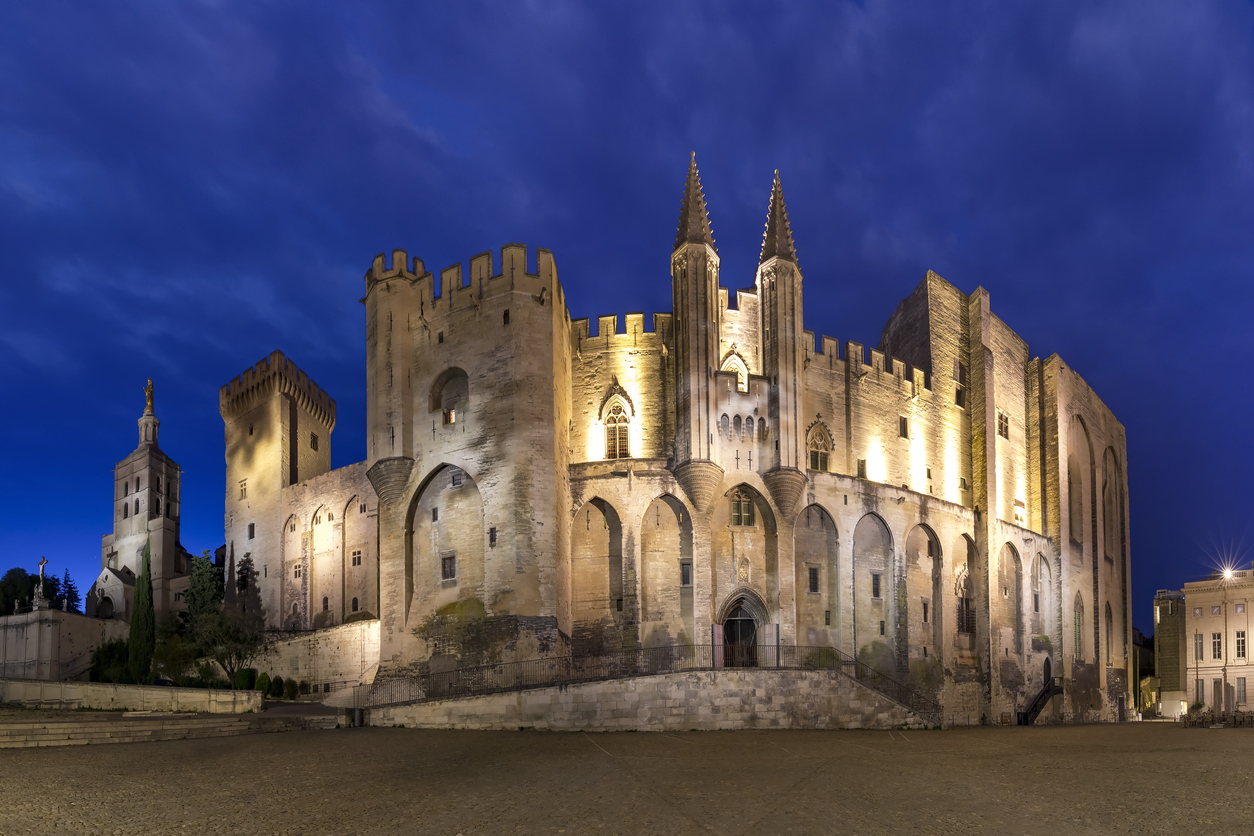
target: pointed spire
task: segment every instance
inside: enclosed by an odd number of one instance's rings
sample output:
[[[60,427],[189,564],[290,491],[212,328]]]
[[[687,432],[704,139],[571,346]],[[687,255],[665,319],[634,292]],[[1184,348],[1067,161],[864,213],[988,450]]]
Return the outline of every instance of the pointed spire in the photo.
[[[760,264],[774,257],[797,261],[797,256],[788,218],[778,170],[776,168],[760,258]]]
[[[675,250],[687,243],[704,243],[715,247],[707,209],[695,160],[695,151],[692,151],[681,209],[675,246]]]

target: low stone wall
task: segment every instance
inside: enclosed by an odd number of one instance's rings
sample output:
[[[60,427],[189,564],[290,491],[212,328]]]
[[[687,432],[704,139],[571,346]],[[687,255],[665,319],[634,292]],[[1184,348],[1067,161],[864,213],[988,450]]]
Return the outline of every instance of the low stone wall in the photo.
[[[263,706],[263,695],[255,691],[220,690],[82,682],[53,682],[34,680],[0,679],[0,702],[47,708],[76,708],[195,712],[222,714],[241,714],[249,711],[260,712]]]
[[[85,677],[90,666],[90,653],[105,640],[128,636],[129,625],[122,621],[98,619],[57,610],[42,610],[15,615],[0,617],[0,677],[49,680],[64,680]]]
[[[380,623],[376,618],[313,631],[294,634],[275,631],[267,633],[267,654],[253,663],[259,673],[267,672],[272,679],[276,676],[307,681],[311,683],[338,682],[357,683],[379,664]]]
[[[560,686],[373,709],[369,710],[369,724],[379,726],[510,730],[525,727],[550,730],[659,731],[742,729],[874,729],[927,728],[927,723],[916,714],[835,671],[747,670],[678,673]]]

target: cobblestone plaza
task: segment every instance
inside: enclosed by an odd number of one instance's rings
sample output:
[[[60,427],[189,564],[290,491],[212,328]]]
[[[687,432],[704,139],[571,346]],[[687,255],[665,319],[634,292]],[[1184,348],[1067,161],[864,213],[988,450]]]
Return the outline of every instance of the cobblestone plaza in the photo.
[[[6,751],[0,754],[0,833],[9,834],[402,834],[869,833],[1093,833],[1240,832],[1251,814],[1249,751],[1254,737],[1245,730],[1187,730],[1170,724],[1146,724],[911,732],[731,732],[611,734],[430,731],[374,728],[282,733],[233,738]]]

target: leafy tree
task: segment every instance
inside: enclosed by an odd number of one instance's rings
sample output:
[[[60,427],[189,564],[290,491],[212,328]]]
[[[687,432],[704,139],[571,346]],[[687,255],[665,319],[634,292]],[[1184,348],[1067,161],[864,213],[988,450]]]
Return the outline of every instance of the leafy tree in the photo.
[[[134,596],[134,605],[130,625],[129,643],[131,675],[136,683],[143,683],[147,681],[151,668],[156,639],[156,629],[151,570],[150,541],[144,546],[141,572],[136,582]]]
[[[89,679],[94,682],[120,683],[127,684],[132,683],[133,679],[130,674],[129,663],[130,654],[127,641],[119,637],[103,643],[92,651]]]
[[[154,667],[158,673],[180,684],[188,679],[187,673],[199,655],[199,650],[194,641],[188,636],[188,629],[177,613],[169,613],[160,622],[157,629],[157,639],[153,654]]]
[[[197,618],[202,614],[220,607],[223,600],[223,587],[221,575],[213,563],[209,551],[205,550],[199,558],[191,557],[192,568],[188,591],[186,595],[188,621],[194,627]]]
[[[262,672],[257,678],[252,689],[259,691],[264,695],[269,693],[271,686],[271,682],[268,673]]]
[[[264,613],[244,613],[237,607],[221,607],[216,610],[201,614],[194,626],[195,636],[202,650],[215,661],[226,672],[228,682],[234,683],[237,672],[254,661],[263,657],[267,651],[259,625],[264,622]]]
[[[67,603],[66,609],[68,612],[82,614],[82,600],[81,595],[67,568],[64,573],[60,586],[61,595],[63,600]]]
[[[16,612],[15,606],[20,602],[23,606],[32,599],[37,575],[32,580],[32,575],[24,569],[19,567],[14,567],[6,572],[0,579],[0,614],[9,615]]]

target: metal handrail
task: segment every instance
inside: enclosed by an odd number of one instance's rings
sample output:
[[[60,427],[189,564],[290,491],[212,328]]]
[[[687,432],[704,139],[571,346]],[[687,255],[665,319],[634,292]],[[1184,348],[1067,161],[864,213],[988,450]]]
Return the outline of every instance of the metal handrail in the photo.
[[[907,685],[829,646],[737,646],[688,644],[626,650],[613,653],[581,656],[570,655],[490,664],[390,678],[381,675],[372,686],[359,686],[364,693],[359,701],[363,706],[378,707],[583,682],[691,671],[748,668],[837,671],[927,718],[939,721],[940,705]]]

